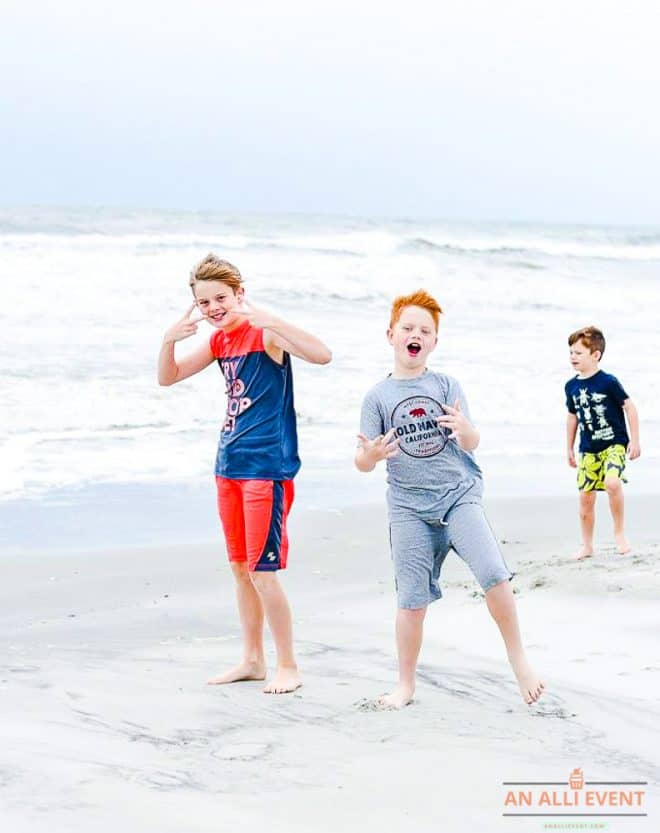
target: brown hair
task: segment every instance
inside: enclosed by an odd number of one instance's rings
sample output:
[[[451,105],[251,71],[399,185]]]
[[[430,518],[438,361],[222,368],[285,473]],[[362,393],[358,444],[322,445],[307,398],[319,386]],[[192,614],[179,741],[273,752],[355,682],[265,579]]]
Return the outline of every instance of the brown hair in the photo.
[[[394,299],[392,306],[390,320],[390,329],[394,326],[401,316],[403,309],[409,306],[417,306],[426,309],[432,316],[437,332],[439,325],[439,316],[443,313],[442,309],[436,300],[428,293],[425,290],[421,289],[409,295],[400,296]]]
[[[573,346],[576,342],[581,341],[588,350],[592,353],[599,351],[602,357],[606,344],[604,336],[601,330],[594,326],[586,326],[572,333],[568,338],[568,345]]]
[[[238,268],[229,262],[221,259],[212,253],[210,253],[193,268],[190,275],[189,284],[194,294],[194,288],[197,281],[221,281],[231,287],[234,292],[242,285],[243,280]]]

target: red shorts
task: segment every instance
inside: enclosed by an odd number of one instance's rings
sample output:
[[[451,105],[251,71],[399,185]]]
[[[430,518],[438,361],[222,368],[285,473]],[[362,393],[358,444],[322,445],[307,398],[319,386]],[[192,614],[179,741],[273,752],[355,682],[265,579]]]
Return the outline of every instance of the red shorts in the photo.
[[[224,532],[230,562],[247,562],[248,571],[275,571],[287,567],[288,541],[286,522],[294,497],[294,481],[236,480],[216,477],[218,509]]]

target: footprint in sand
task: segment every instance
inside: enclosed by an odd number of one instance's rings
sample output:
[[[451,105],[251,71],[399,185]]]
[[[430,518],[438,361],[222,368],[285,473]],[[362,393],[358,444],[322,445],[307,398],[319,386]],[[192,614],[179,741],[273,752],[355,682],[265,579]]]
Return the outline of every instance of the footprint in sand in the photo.
[[[364,712],[376,712],[390,710],[394,710],[393,708],[389,709],[383,705],[379,704],[377,700],[373,699],[364,698],[354,703],[355,708],[359,711]]]
[[[560,719],[568,719],[576,717],[576,713],[572,713],[560,706],[550,704],[546,705],[538,704],[533,707],[532,716],[557,718]]]

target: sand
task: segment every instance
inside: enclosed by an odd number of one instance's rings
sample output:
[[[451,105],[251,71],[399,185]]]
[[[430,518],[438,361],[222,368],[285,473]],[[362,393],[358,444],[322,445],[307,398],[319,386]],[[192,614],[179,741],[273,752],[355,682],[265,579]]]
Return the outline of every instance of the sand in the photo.
[[[523,705],[478,587],[456,556],[448,562],[443,584],[445,598],[429,610],[415,703],[400,712],[375,712],[374,699],[392,685],[396,671],[393,638],[394,600],[383,505],[358,507],[343,511],[293,511],[291,566],[284,578],[293,606],[297,654],[305,686],[291,696],[264,696],[258,682],[212,688],[205,681],[239,659],[240,641],[231,580],[222,542],[92,553],[26,553],[3,557],[5,580],[0,591],[2,630],[0,784],[0,820],[10,833],[100,831],[329,831],[539,831],[557,818],[503,818],[506,782],[566,782],[572,769],[581,766],[588,781],[644,782],[643,818],[572,818],[574,822],[606,823],[611,831],[652,831],[659,827],[660,619],[660,524],[655,497],[629,500],[629,528],[635,554],[619,558],[611,545],[604,499],[599,500],[598,556],[578,564],[567,557],[577,544],[576,500],[492,500],[486,507],[511,568],[529,657],[547,679],[548,693],[536,707]]]

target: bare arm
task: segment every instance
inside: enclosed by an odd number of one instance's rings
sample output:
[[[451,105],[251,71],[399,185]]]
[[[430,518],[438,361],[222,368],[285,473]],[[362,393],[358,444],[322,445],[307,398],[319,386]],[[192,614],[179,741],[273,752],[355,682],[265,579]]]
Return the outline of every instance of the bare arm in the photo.
[[[270,344],[297,357],[314,364],[328,364],[331,360],[332,354],[328,347],[316,337],[311,334],[280,319],[276,319],[269,327],[264,329],[264,342],[266,347]]]
[[[328,347],[317,337],[289,323],[265,310],[256,307],[244,299],[241,306],[233,311],[245,316],[253,326],[264,329],[264,346],[271,357],[278,361],[282,360],[282,350],[313,364],[326,364],[331,361],[332,355]]]
[[[478,447],[480,440],[480,433],[473,425],[469,424],[469,429],[463,434],[456,436],[457,443],[464,451],[472,451]]]
[[[165,334],[158,358],[158,383],[162,386],[170,386],[187,378],[202,370],[213,362],[214,358],[209,343],[202,345],[187,357],[177,361],[175,355],[175,343],[189,337],[197,331],[197,323],[201,318],[193,321],[189,317],[195,307],[194,303],[183,317],[168,329]]]
[[[641,454],[639,430],[639,417],[636,407],[630,398],[623,403],[623,407],[628,423],[630,435],[630,440],[627,451],[631,460],[637,459]]]
[[[578,423],[577,416],[574,414],[569,412],[567,416],[566,430],[567,448],[567,457],[569,466],[576,468],[577,464],[574,452],[574,447],[577,431]]]
[[[372,459],[370,455],[365,450],[362,446],[357,448],[354,460],[357,470],[364,473],[373,471],[376,465],[377,461]]]

